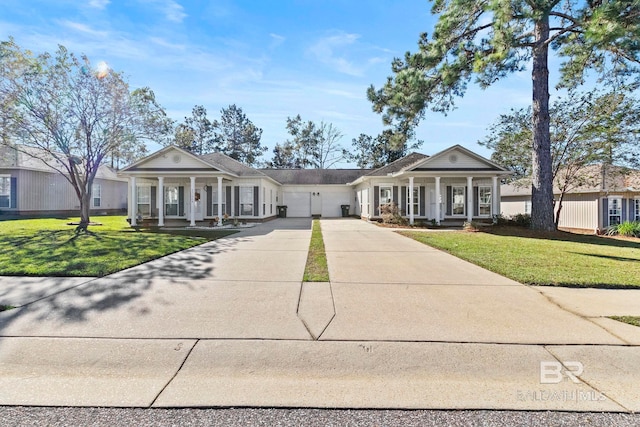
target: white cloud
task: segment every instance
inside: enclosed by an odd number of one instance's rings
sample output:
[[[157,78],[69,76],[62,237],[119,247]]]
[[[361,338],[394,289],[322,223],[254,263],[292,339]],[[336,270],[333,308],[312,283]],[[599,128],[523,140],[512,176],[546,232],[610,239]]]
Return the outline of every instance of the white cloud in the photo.
[[[170,21],[181,23],[188,15],[184,12],[184,8],[178,3],[172,0],[169,0],[164,3],[163,9],[166,18]]]
[[[309,48],[309,53],[322,63],[331,67],[341,73],[354,76],[363,76],[363,68],[357,66],[338,51],[342,51],[346,48],[354,45],[360,37],[360,35],[340,32],[334,34],[320,39]]]
[[[283,43],[286,39],[285,37],[274,33],[270,33],[269,35],[272,40],[270,45],[270,49],[273,49],[277,47]]]
[[[109,31],[96,30],[85,24],[66,20],[63,21],[60,21],[60,24],[63,26],[73,30],[79,32],[95,37],[101,38],[105,38],[109,36]]]
[[[110,0],[90,0],[88,4],[91,7],[98,9],[105,9],[106,7],[110,2]]]

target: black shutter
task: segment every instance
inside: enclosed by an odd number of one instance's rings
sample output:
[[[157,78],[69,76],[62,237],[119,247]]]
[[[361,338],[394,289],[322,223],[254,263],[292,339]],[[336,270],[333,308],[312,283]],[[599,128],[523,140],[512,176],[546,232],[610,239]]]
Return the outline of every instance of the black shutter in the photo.
[[[478,216],[479,214],[479,187],[473,187],[473,216]]]
[[[379,196],[379,186],[374,186],[374,206],[373,208],[374,216],[379,216],[380,214],[379,203],[380,205]]]
[[[452,186],[447,186],[446,189],[446,215],[452,215],[452,205],[453,201]]]
[[[406,215],[408,216],[410,211],[407,207],[407,186],[403,186],[399,189],[401,189],[401,194],[400,196],[401,204],[399,207],[399,213],[402,215]]]
[[[178,189],[178,214],[179,216],[183,216],[185,215],[184,204],[184,186],[179,186]]]
[[[17,177],[11,177],[10,180],[10,208],[17,208]]]
[[[259,215],[259,187],[254,185],[253,209],[254,207],[254,216],[258,217]]]
[[[392,189],[392,201],[397,205],[399,201],[398,193],[399,187],[397,186],[393,186]]]
[[[609,226],[608,206],[608,198],[603,198],[603,227],[605,228]]]
[[[419,215],[424,217],[425,215],[426,217],[426,190],[425,186],[421,186],[419,187],[420,195],[420,202],[419,209],[420,211]]]
[[[209,217],[213,216],[212,215],[212,206],[213,202],[212,191],[213,187],[211,185],[207,185],[206,188],[207,205],[206,214]],[[219,194],[217,198],[220,198]],[[216,214],[217,216],[217,211]]]
[[[151,203],[150,210],[150,214],[151,218],[156,216],[157,207],[156,209],[157,199],[157,187],[155,186],[151,186],[150,195]]]
[[[232,190],[231,186],[226,186],[225,189],[226,195],[225,202],[226,214],[230,216],[232,215],[231,206],[231,198]]]
[[[235,200],[234,201],[234,211],[236,216],[239,216],[240,214],[240,202],[239,197],[240,193],[239,186],[235,186],[234,189]]]
[[[621,204],[622,209],[621,222],[623,222],[627,221],[628,217],[627,204],[627,199],[624,199],[623,197],[622,202],[622,206]]]

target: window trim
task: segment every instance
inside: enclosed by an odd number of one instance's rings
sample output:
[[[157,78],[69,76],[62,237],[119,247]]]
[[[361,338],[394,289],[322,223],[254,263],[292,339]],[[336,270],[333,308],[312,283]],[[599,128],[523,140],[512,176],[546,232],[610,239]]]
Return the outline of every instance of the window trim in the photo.
[[[179,186],[180,185],[176,184],[163,185],[163,210],[165,218],[179,218],[180,209],[179,204]],[[168,196],[168,191],[171,189],[175,189],[175,203],[167,203],[170,199]],[[167,207],[175,205],[175,214],[169,214]]]
[[[636,196],[633,200],[633,213],[634,221],[640,221],[640,196]]]
[[[211,211],[213,217],[218,217],[218,196],[217,191],[218,189],[216,184],[211,187]],[[224,184],[222,187],[222,215],[224,216],[226,213],[226,207],[227,203],[226,196],[226,187]]]
[[[608,199],[607,211],[608,221],[609,226],[622,223],[622,196],[609,196]],[[612,214],[612,206],[614,201],[618,201],[617,214]],[[611,220],[612,217],[618,217],[618,221],[614,223]]]
[[[462,217],[466,216],[467,208],[467,187],[464,185],[451,185],[451,216],[456,217]],[[460,204],[455,202],[456,189],[461,189],[463,190],[462,213],[454,213],[455,206]]]
[[[254,217],[254,186],[247,186],[249,185],[244,186],[240,185],[239,188],[239,199],[238,203],[239,209],[238,216],[242,216],[245,217],[249,216]],[[250,203],[243,202],[243,196],[248,196],[246,195],[250,196]],[[250,206],[250,214],[245,214],[246,206]]]
[[[415,194],[417,191],[417,195],[414,198],[414,217],[420,216],[420,186],[414,185],[413,189]],[[406,189],[406,216],[409,217],[410,215],[410,191],[411,187],[407,186]]]
[[[393,203],[393,187],[395,187],[391,184],[381,184],[380,186],[379,184],[378,195],[379,205],[382,206],[388,204]],[[388,202],[383,202],[383,198],[382,195],[383,189],[385,190],[389,189],[389,193]]]
[[[136,192],[136,215],[140,214],[143,218],[146,217],[148,218],[151,217],[151,184],[143,184],[141,185],[137,185]],[[149,199],[148,203],[140,203],[141,189],[145,189],[148,190]],[[140,205],[144,205],[148,206],[148,213],[145,215],[140,209]]]
[[[93,183],[92,186],[91,204],[92,208],[100,208],[101,206],[101,184],[97,184]],[[97,193],[97,197],[96,194],[96,189],[98,190]],[[96,205],[96,201],[97,199],[98,203]]]

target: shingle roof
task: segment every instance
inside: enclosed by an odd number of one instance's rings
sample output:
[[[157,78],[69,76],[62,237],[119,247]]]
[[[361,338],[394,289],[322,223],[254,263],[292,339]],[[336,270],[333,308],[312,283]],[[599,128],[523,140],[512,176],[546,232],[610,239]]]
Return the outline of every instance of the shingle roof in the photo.
[[[370,169],[261,169],[261,172],[282,184],[287,185],[312,185],[335,184],[346,184],[351,182],[370,171]]]
[[[396,173],[405,170],[429,157],[424,154],[413,152],[404,157],[393,162],[387,165],[380,168],[374,170],[366,174],[366,176],[385,176],[392,173]]]
[[[264,174],[258,170],[248,166],[224,154],[217,152],[199,156],[199,158],[211,165],[224,171],[229,172],[241,177],[252,176],[264,176]]]

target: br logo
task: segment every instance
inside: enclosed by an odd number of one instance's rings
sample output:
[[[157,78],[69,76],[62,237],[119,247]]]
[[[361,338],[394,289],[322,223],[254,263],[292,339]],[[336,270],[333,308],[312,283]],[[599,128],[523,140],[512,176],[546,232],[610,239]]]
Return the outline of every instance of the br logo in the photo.
[[[581,383],[579,376],[584,372],[584,367],[581,362],[573,361],[566,361],[562,362],[556,361],[540,361],[540,384],[559,384],[565,377],[569,379],[574,383]]]

